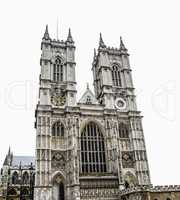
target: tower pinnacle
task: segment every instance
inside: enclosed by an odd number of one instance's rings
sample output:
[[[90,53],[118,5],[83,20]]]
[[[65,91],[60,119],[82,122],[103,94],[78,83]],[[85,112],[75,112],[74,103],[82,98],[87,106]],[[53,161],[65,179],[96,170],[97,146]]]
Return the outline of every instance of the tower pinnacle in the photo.
[[[11,152],[11,147],[9,145],[8,156],[10,156]]]
[[[102,38],[102,34],[100,33],[99,43],[99,47],[105,48],[106,46],[104,43],[103,39]]]
[[[47,40],[51,39],[50,38],[48,30],[48,25],[46,25],[45,33],[44,34],[43,39]]]
[[[120,37],[120,50],[125,51],[127,51],[127,49],[124,44],[121,36]]]
[[[69,28],[67,40],[67,42],[73,43],[74,42],[71,34],[71,29]]]

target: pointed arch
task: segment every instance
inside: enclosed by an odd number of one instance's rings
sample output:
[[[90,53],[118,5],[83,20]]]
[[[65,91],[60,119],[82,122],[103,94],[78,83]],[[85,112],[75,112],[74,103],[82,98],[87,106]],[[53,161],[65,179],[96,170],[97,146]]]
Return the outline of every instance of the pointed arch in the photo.
[[[12,178],[12,184],[18,184],[19,182],[19,176],[16,170],[14,173],[13,171]]]
[[[92,122],[87,123],[81,133],[81,140],[80,144],[81,152],[81,173],[102,173],[106,172],[106,164],[105,151],[105,147],[104,138],[102,132],[101,132],[99,127],[96,123]]]
[[[122,85],[121,74],[121,70],[119,65],[115,64],[113,64],[112,67],[112,81],[114,86],[117,86],[121,87]]]
[[[57,177],[61,177],[61,179],[65,184],[65,173],[64,175],[63,171],[57,171],[52,174],[52,179],[54,183]]]
[[[129,129],[127,124],[123,123],[119,123],[119,137],[122,138],[129,138]]]
[[[101,123],[101,122],[96,119],[92,118],[90,118],[88,119],[83,121],[80,126],[80,132],[82,133],[85,128],[88,124],[92,122],[93,123],[97,125],[100,131],[104,138],[105,136],[105,131],[104,127]]]
[[[61,172],[57,171],[59,172],[55,172],[52,177],[54,178],[52,178],[53,190],[53,199],[62,200],[66,199],[65,198],[65,181],[64,176]]]
[[[26,170],[23,174],[22,179],[22,183],[26,185],[29,184],[29,175],[27,171]]]
[[[124,183],[126,188],[133,187],[137,185],[137,179],[135,175],[129,171],[127,171],[124,177]]]
[[[63,64],[62,59],[58,56],[57,56],[53,65],[53,81],[58,82],[62,82],[64,78],[63,75],[64,77],[63,73],[64,75],[63,70]]]
[[[52,136],[55,137],[64,137],[64,133],[65,131],[64,124],[60,121],[55,122],[52,126]]]

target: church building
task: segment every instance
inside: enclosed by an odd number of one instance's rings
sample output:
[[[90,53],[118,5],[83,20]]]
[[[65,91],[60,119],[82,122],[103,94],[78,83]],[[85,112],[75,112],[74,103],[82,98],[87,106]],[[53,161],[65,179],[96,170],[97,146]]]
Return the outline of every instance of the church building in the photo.
[[[41,44],[41,52],[40,64],[41,68],[39,84],[39,99],[35,110],[36,146],[35,158],[23,157],[19,161],[17,169],[13,166],[14,161],[18,159],[9,152],[6,160],[1,171],[2,199],[43,200],[180,200],[180,186],[152,186],[151,182],[143,130],[141,113],[137,107],[136,100],[128,51],[121,38],[118,48],[107,47],[103,40],[101,33],[100,35],[98,48],[94,50],[94,54],[92,66],[94,93],[90,90],[88,85],[80,100],[77,99],[76,76],[75,43],[70,28],[66,41],[52,39],[49,34],[47,25]],[[27,180],[26,184],[22,184],[24,171],[27,172]],[[27,188],[26,195],[22,196],[22,188]],[[27,165],[27,170],[22,171],[19,171]],[[16,176],[16,182],[14,182],[14,172]],[[7,193],[13,189],[13,193]],[[25,161],[29,161],[28,165]]]

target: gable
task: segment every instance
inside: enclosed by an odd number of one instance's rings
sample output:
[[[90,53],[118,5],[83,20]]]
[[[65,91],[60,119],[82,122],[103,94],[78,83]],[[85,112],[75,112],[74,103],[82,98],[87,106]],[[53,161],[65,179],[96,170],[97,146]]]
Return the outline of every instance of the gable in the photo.
[[[98,104],[98,102],[95,97],[94,95],[88,87],[87,89],[80,99],[79,102],[79,103],[84,104]]]

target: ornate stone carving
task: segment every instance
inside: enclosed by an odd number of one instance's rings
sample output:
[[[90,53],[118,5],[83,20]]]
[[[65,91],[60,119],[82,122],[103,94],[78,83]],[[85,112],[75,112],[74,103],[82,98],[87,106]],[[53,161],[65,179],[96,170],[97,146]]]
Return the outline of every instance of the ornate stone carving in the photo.
[[[133,168],[134,167],[134,163],[133,154],[132,152],[123,152],[122,155],[122,162],[123,168]]]
[[[52,167],[56,169],[64,169],[65,167],[65,161],[64,157],[61,153],[57,152],[53,154],[55,155],[52,156]]]
[[[103,188],[96,188],[92,189],[81,189],[80,193],[81,199],[86,199],[88,196],[88,199],[100,199],[113,198],[117,197],[119,192],[118,189],[112,188],[105,188],[107,189]]]
[[[137,179],[132,173],[128,171],[125,175],[124,178],[125,183],[126,183],[130,186],[128,187],[133,187],[137,185]]]

